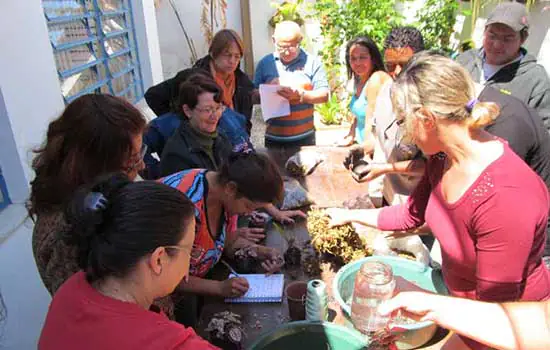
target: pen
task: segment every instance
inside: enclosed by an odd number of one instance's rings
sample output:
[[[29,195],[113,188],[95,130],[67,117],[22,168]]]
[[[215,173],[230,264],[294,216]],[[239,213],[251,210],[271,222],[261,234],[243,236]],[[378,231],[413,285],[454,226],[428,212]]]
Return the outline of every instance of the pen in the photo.
[[[231,273],[237,277],[243,277],[233,269],[230,264],[225,261],[226,260],[221,259],[220,262],[228,268]]]

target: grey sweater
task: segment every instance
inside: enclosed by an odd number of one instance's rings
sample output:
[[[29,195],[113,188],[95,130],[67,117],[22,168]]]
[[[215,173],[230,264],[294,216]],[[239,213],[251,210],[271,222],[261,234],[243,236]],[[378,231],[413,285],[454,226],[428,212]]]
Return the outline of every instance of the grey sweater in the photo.
[[[503,67],[484,84],[490,86],[504,93],[507,93],[521,100],[527,105],[537,110],[542,119],[547,130],[550,130],[550,80],[544,67],[538,64],[535,57],[527,53],[526,49],[520,48],[524,57],[520,60]],[[458,56],[457,60],[471,75],[475,82],[480,82],[481,74],[483,74],[483,53],[482,49],[471,49]]]

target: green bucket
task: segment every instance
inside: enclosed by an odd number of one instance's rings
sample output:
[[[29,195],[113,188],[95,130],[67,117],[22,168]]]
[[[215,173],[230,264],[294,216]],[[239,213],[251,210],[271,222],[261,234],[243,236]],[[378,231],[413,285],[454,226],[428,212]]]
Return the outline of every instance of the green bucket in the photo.
[[[282,350],[324,349],[341,350],[353,350],[366,349],[368,346],[368,339],[363,335],[357,331],[352,329],[327,322],[298,321],[284,324],[276,329],[263,334],[259,338],[255,343],[248,348],[250,350]]]
[[[351,304],[354,288],[356,275],[362,265],[367,261],[378,261],[391,265],[394,276],[400,276],[426,290],[440,294],[449,294],[446,287],[439,272],[421,263],[407,259],[397,257],[385,256],[371,256],[355,261],[344,266],[337,273],[333,281],[333,295],[348,319],[351,315]],[[397,345],[401,349],[413,348],[421,345],[430,339],[435,332],[436,328],[435,324],[430,321],[426,321],[409,324],[398,325],[404,330],[401,343]]]

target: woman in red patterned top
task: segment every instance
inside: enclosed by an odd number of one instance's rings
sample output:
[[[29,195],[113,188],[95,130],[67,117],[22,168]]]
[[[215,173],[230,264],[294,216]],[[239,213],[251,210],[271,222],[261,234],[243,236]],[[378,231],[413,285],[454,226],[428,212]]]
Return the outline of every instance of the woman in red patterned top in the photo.
[[[237,215],[251,212],[281,199],[283,192],[283,182],[277,166],[266,155],[251,153],[233,153],[217,172],[204,169],[185,170],[158,180],[163,183],[178,189],[187,195],[195,205],[195,217],[196,221],[195,238],[191,254],[190,279],[181,283],[180,290],[198,295],[211,295],[223,297],[237,297],[247,292],[248,286],[246,279],[237,277],[222,281],[213,280],[205,278],[207,274],[220,259],[223,254],[232,256],[237,249],[250,246],[255,249],[259,258],[263,260],[262,266],[267,272],[272,272],[280,268],[277,257],[281,255],[277,250],[253,243],[237,235],[236,227]],[[183,319],[182,324],[194,325],[195,320]],[[176,305],[176,319],[180,319]]]
[[[193,204],[181,192],[154,182],[130,182],[127,176],[121,174],[104,178],[88,190],[78,191],[66,214],[72,231],[63,238],[78,246],[78,262],[82,271],[76,273],[63,284],[54,296],[38,344],[40,350],[56,349],[105,350],[162,349],[218,349],[195,334],[193,330],[170,320],[152,305],[153,300],[170,294],[182,279],[186,281],[194,235]]]
[[[385,230],[408,230],[427,223],[440,243],[442,250],[442,272],[451,295],[486,301],[539,301],[550,299],[550,273],[542,262],[546,233],[546,223],[549,207],[549,194],[543,181],[508,146],[506,142],[482,130],[498,116],[498,107],[493,103],[476,102],[473,84],[468,74],[460,65],[445,57],[422,53],[416,55],[396,80],[392,88],[392,97],[398,121],[405,133],[428,157],[426,172],[406,204],[366,211],[331,211],[333,225],[356,221]],[[471,347],[478,349],[484,346],[467,339],[452,338],[451,342],[467,343]]]

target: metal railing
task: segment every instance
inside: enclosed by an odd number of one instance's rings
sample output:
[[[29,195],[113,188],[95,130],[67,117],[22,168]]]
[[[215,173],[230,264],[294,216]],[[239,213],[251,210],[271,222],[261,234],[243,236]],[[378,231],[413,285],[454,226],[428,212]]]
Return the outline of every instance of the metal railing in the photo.
[[[143,87],[133,19],[131,1],[127,0],[42,0],[44,12],[48,27],[50,40],[54,55],[59,78],[65,103],[69,103],[83,94],[102,92],[124,97],[135,104],[143,95]]]

